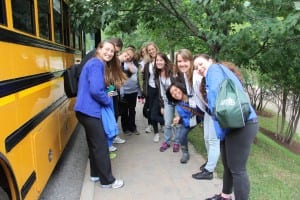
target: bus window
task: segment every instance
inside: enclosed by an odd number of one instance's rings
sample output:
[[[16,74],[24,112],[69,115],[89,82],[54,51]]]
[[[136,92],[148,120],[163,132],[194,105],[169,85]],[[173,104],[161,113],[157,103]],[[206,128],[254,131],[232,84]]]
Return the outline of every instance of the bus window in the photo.
[[[54,22],[54,34],[55,42],[62,44],[63,43],[62,26],[61,4],[60,0],[53,0],[53,6]]]
[[[51,24],[50,13],[49,0],[39,0],[38,3],[38,11],[39,25],[40,37],[44,38],[45,39],[51,40],[52,39],[51,34]]]
[[[5,4],[4,0],[0,0],[0,24],[5,25],[6,25],[6,15],[5,8]]]
[[[69,46],[70,44],[70,27],[69,14],[67,5],[63,2],[63,25],[64,41],[64,45]]]
[[[34,5],[32,0],[12,0],[11,2],[12,6],[13,20],[13,26],[14,28],[31,34],[35,34],[34,14]]]

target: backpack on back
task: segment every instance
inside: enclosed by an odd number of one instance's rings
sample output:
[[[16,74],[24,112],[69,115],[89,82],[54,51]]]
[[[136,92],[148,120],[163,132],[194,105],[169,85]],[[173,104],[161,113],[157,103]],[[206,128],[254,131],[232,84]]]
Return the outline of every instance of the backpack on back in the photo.
[[[221,66],[222,70],[227,77],[220,85],[217,97],[216,96],[215,115],[219,123],[222,128],[241,128],[245,126],[245,123],[250,113],[250,103],[245,91],[244,91],[237,87],[233,80],[232,81]]]
[[[64,89],[65,93],[68,98],[76,97],[77,96],[78,86],[79,79],[82,68],[83,65],[79,64],[73,64],[70,68],[66,69],[63,75],[64,79]]]

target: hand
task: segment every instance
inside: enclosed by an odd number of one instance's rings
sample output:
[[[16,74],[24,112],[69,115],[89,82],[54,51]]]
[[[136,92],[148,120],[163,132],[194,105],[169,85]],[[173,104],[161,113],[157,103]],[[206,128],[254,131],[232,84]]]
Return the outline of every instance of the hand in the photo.
[[[111,91],[107,93],[109,97],[112,97],[114,95],[114,91]]]
[[[161,115],[164,115],[164,108],[161,108],[160,111]]]
[[[173,119],[173,123],[174,125],[179,124],[180,118],[179,116],[175,116]]]

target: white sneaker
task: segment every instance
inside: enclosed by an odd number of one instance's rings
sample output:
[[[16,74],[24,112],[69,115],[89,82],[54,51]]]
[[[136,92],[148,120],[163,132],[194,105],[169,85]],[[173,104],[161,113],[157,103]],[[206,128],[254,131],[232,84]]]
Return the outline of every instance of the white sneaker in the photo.
[[[91,175],[90,180],[90,181],[95,182],[99,181],[101,179],[98,177],[92,177]]]
[[[111,188],[115,189],[120,188],[124,186],[124,181],[120,179],[116,179],[112,184],[105,185],[101,185],[102,188]]]
[[[112,145],[112,146],[109,147],[109,151],[112,152],[116,151],[118,149],[116,147]]]
[[[150,125],[148,125],[145,130],[146,133],[151,133],[152,131],[152,126]]]
[[[113,141],[114,144],[122,144],[126,142],[127,141],[123,139],[118,136],[116,136]]]
[[[155,142],[159,142],[160,136],[157,132],[154,136],[153,141]]]

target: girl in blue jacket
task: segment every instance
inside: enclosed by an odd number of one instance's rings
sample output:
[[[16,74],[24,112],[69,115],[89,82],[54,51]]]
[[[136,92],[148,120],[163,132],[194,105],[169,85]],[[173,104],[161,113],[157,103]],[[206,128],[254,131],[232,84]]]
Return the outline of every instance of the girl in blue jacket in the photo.
[[[241,81],[236,74],[237,70],[232,63],[228,63],[225,65],[215,63],[212,58],[204,54],[201,54],[194,58],[198,60],[198,70],[204,78],[203,84],[205,82],[204,88],[201,92],[207,102],[207,109],[214,120],[214,124],[217,136],[221,141],[220,145],[222,161],[224,167],[223,180],[223,186],[222,193],[206,199],[208,200],[222,200],[231,199],[230,195],[234,189],[235,199],[244,200],[248,200],[249,198],[250,184],[246,168],[246,164],[249,156],[251,145],[258,131],[258,125],[257,116],[251,105],[251,111],[246,121],[246,125],[242,128],[228,129],[221,128],[214,114],[215,107],[215,103],[219,88],[220,85],[224,79],[229,78],[243,91],[244,91]]]
[[[177,131],[179,136],[182,153],[182,157],[180,161],[181,163],[185,163],[189,160],[188,143],[188,133],[198,124],[203,120],[203,113],[196,105],[192,105],[189,100],[190,100],[186,90],[184,84],[183,84],[179,82],[173,82],[168,88],[166,92],[166,96],[167,96],[169,102],[176,104],[176,109],[178,116],[175,116],[173,120],[173,125],[181,124],[181,125]]]
[[[87,143],[89,150],[90,172],[92,180],[100,180],[101,186],[105,188],[121,188],[124,184],[123,180],[115,178],[112,173],[107,140],[103,125],[101,114],[103,109],[113,103],[113,98],[106,93],[106,88],[112,81],[117,87],[121,85],[123,80],[123,73],[120,68],[119,62],[115,53],[116,50],[113,42],[108,40],[109,41],[100,42],[96,50],[95,57],[91,58],[84,66],[80,75],[77,98],[74,109],[78,120],[81,123],[85,130]]]

